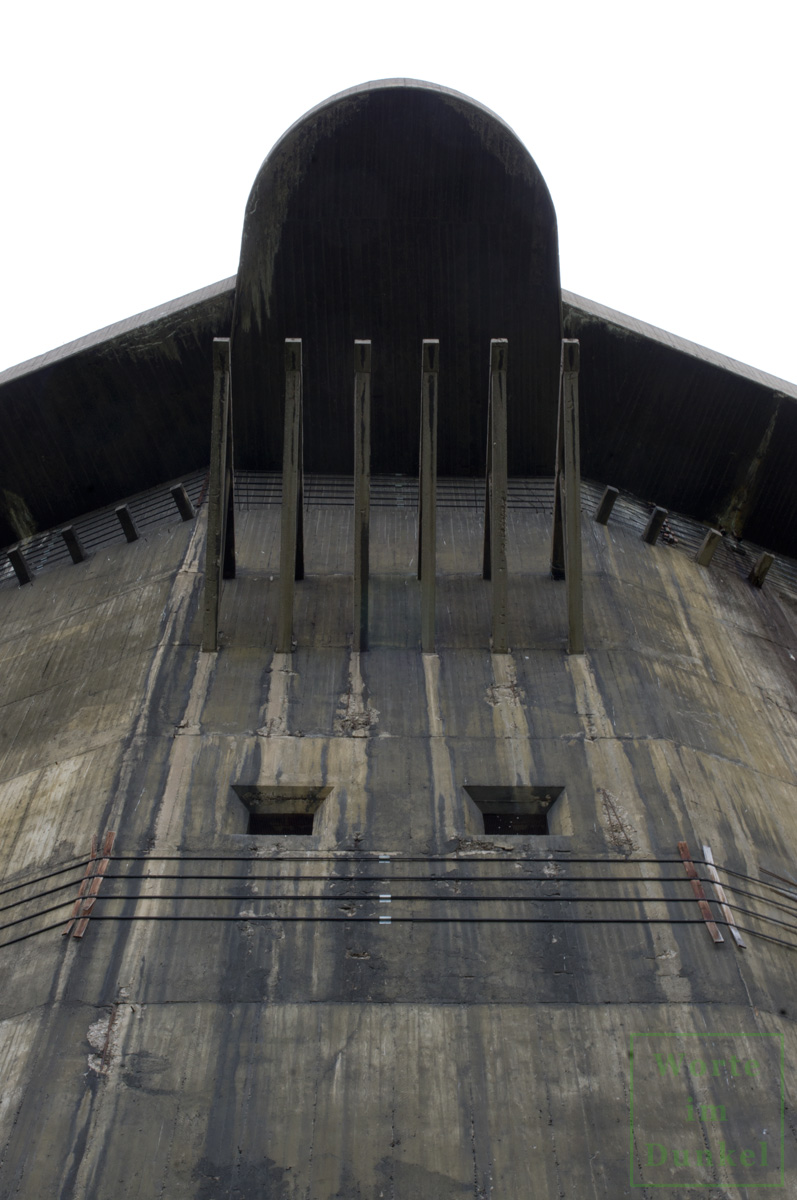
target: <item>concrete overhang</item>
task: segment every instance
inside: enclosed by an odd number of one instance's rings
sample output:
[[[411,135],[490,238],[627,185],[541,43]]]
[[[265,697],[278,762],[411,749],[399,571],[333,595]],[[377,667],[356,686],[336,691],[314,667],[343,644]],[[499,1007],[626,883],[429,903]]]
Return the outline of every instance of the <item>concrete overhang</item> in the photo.
[[[0,478],[3,488],[0,539],[3,545],[207,464],[208,458],[211,385],[211,340],[230,331],[235,281],[233,277],[109,327],[0,373]],[[581,340],[582,467],[585,474],[704,521],[736,523],[736,531],[777,552],[797,557],[797,482],[793,463],[797,444],[797,386],[563,290],[564,334]],[[555,450],[551,440],[544,450],[552,471]]]
[[[306,468],[317,473],[343,474],[351,470],[349,341],[355,335],[374,339],[375,408],[373,470],[407,472],[416,470],[419,370],[411,351],[421,336],[441,337],[440,474],[477,476],[484,470],[488,338],[509,336],[510,474],[553,474],[556,400],[551,393],[549,349],[560,333],[555,218],[544,183],[530,157],[506,124],[474,101],[436,86],[395,79],[357,88],[325,102],[290,128],[264,163],[252,193],[258,203],[279,191],[282,265],[267,240],[256,245],[251,202],[245,224],[241,274],[104,329],[0,374],[0,545],[14,541],[204,466],[209,459],[212,338],[233,334],[233,387],[237,464],[248,469],[280,469],[281,428],[278,368],[269,376],[245,348],[247,331],[267,334],[269,363],[282,361],[273,351],[285,335],[306,337]],[[709,523],[718,523],[776,552],[797,556],[797,489],[793,464],[797,439],[797,387],[566,291],[561,293],[561,333],[581,341],[582,468],[584,475]],[[353,245],[340,181],[350,178],[355,153],[370,136],[372,157],[388,136],[400,156],[384,155],[369,186],[368,208],[351,220],[408,222],[396,214],[390,171],[404,178],[413,146],[401,123],[406,112],[430,140],[424,152],[430,181],[445,190],[448,174],[436,168],[435,146],[454,147],[453,168],[466,161],[477,180],[467,209],[455,201],[448,242],[473,249],[482,273],[499,253],[503,268],[485,281],[491,301],[482,311],[462,301],[456,256],[442,296],[416,316],[413,271],[384,295],[349,288],[361,310],[355,318],[313,327],[313,295],[271,323],[261,289],[264,245],[270,281],[281,270],[288,285],[300,259],[291,240],[300,222],[312,227],[313,204],[334,205],[341,244]],[[535,299],[529,299],[501,239],[501,221],[508,214],[523,249]],[[494,227],[495,254],[466,232],[486,215]],[[316,371],[317,347],[325,336],[338,357],[323,378]],[[547,359],[541,355],[529,314],[542,314]],[[433,224],[440,205],[427,188],[422,226]],[[391,345],[393,320],[404,323],[408,353]],[[315,282],[338,277],[303,265]],[[546,230],[550,252],[539,249]],[[533,215],[520,210],[526,196]]]

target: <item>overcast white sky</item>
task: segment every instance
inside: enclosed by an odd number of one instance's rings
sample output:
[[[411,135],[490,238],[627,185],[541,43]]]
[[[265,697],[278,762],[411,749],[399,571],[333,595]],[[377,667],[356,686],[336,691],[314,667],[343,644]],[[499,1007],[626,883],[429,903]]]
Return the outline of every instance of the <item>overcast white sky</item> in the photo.
[[[796,0],[667,0],[548,1],[373,4],[230,0],[140,0],[133,6],[86,0],[7,0],[0,8],[2,123],[0,370],[120,319],[236,273],[245,200],[259,165],[281,133],[317,101],[364,80],[401,76],[432,80],[469,94],[499,113],[520,135],[545,176],[558,214],[563,287],[797,382],[795,55]]]

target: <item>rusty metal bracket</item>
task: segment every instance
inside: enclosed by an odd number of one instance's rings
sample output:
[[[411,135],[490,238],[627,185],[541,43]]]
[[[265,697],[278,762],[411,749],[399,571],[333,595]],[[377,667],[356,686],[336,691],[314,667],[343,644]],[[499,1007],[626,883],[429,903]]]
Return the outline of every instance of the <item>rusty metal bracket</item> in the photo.
[[[89,918],[97,899],[103,878],[108,866],[115,839],[115,832],[109,830],[105,837],[102,849],[102,857],[98,859],[97,854],[98,839],[95,834],[92,838],[90,859],[78,892],[69,921],[62,935],[68,937],[75,925],[73,936],[81,939],[85,932]]]
[[[682,840],[678,845],[678,850],[683,861],[686,873],[691,883],[692,889],[709,932],[715,944],[723,943],[724,939],[715,921],[701,882],[698,877],[696,868],[690,854],[688,844]]]

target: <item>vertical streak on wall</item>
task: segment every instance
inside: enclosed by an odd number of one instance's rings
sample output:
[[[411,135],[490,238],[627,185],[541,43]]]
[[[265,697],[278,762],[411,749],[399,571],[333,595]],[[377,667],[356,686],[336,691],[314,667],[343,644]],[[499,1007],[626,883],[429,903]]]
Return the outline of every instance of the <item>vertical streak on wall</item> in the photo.
[[[445,739],[439,695],[440,660],[438,654],[424,653],[422,657],[424,673],[430,751],[432,768],[433,810],[437,836],[443,839],[454,837],[462,828],[461,816],[457,805],[458,798],[450,754]]]
[[[194,662],[194,674],[186,706],[172,744],[165,782],[158,801],[155,819],[153,852],[162,853],[179,840],[180,823],[192,771],[201,751],[200,720],[217,655],[197,651]],[[300,740],[287,737],[287,714],[292,663],[292,654],[274,654],[264,720],[264,769],[267,774],[276,773],[285,742],[292,744]],[[194,583],[202,538],[195,532],[172,591],[171,611],[158,647],[148,681],[146,699],[137,725],[143,733],[158,675],[157,665],[174,642],[179,615]],[[90,1123],[84,1152],[76,1177],[77,1194],[88,1194],[99,1156],[115,1120],[115,1104],[97,1105],[86,1118]],[[151,932],[146,922],[132,922],[125,950],[125,961],[132,964],[142,961]],[[174,869],[173,863],[152,861],[148,867],[148,879],[142,882],[138,912],[148,913],[147,893],[158,893],[160,875]],[[130,1012],[125,1008],[123,1015],[129,1023]],[[106,1075],[113,1075],[111,1066]]]
[[[157,852],[169,845],[179,845],[181,824],[184,812],[184,799],[188,789],[192,772],[202,748],[199,720],[206,700],[215,660],[211,653],[198,654],[195,663],[194,676],[186,707],[172,744],[166,778],[157,806],[153,835],[154,839],[152,849]]]
[[[530,731],[522,699],[522,692],[518,683],[514,660],[510,653],[491,655],[494,683],[488,690],[487,700],[494,709],[493,720],[497,741],[498,756],[503,757],[507,778],[500,781],[514,785],[526,786],[534,784],[534,766],[530,742]]]
[[[161,669],[167,669],[166,659],[177,642],[187,639],[187,626],[192,614],[191,600],[202,581],[200,562],[205,540],[207,519],[205,510],[196,521],[182,563],[175,576],[168,602],[168,612],[146,681],[139,715],[131,741],[123,755],[115,800],[107,820],[107,827],[117,829],[122,839],[125,831],[124,813],[130,799],[129,786],[140,763],[142,746],[146,744],[149,723],[158,700]],[[165,784],[154,811],[155,850],[161,849],[182,809],[179,802],[200,748],[199,723],[215,661],[215,654],[203,654],[198,645],[194,651],[193,676],[188,699],[178,729],[182,734],[173,738]],[[89,1089],[86,1093],[85,1143],[74,1181],[74,1195],[88,1195],[116,1119],[117,1088],[113,1086],[114,1062],[110,1060],[106,1065],[104,1086],[112,1085],[103,1104],[88,1105]],[[125,948],[125,962],[141,963],[150,934],[146,922],[132,922]],[[141,1015],[137,1006],[122,1004],[118,1015],[114,1007],[114,1016],[119,1022],[117,1037],[121,1040],[135,1013]],[[69,972],[76,957],[71,945],[64,959],[56,989],[58,1002],[62,999]],[[147,912],[146,890],[157,885],[157,875],[168,870],[171,864],[151,862],[148,873],[154,878],[142,885],[142,911]],[[57,1021],[61,1003],[51,1005],[48,1026]]]
[[[204,548],[207,526],[207,513],[205,509],[195,523],[183,561],[176,574],[167,604],[169,611],[152,660],[144,687],[140,712],[134,728],[132,738],[122,757],[115,800],[107,819],[106,825],[124,837],[123,812],[129,800],[128,791],[135,770],[140,765],[142,744],[146,739],[153,708],[157,705],[159,692],[158,687],[162,670],[169,670],[167,659],[176,643],[188,640],[187,624],[190,618],[192,595],[201,585],[200,559]],[[197,646],[194,662],[195,678],[181,725],[185,723],[188,711],[197,713],[194,723],[198,721],[209,677],[207,673],[215,663],[215,658],[208,654],[206,662],[200,669],[200,652]],[[198,673],[204,681],[196,693],[194,684]]]
[[[193,770],[204,742],[200,734],[200,720],[216,663],[217,653],[203,653],[197,645],[193,658],[193,675],[186,704],[172,739],[164,783],[153,807],[153,838],[151,849],[155,854],[165,853],[179,845],[185,798]],[[201,586],[202,578],[199,567],[206,528],[206,512],[203,521],[197,521],[182,565],[176,575],[170,598],[170,612],[155,655],[136,732],[143,740],[153,703],[157,703],[157,684],[160,664],[183,634],[190,609],[189,603],[193,590]],[[150,935],[145,922],[133,922],[126,947],[127,962],[139,962]],[[169,863],[153,861],[147,867],[148,878],[141,886],[141,912],[151,911],[146,902],[147,893],[158,893],[158,876],[174,868]],[[113,813],[111,825],[124,837],[124,819],[123,808],[127,788],[119,787],[117,811]],[[130,769],[140,761],[140,744],[137,736],[133,742]]]
[[[289,685],[292,674],[292,653],[275,652],[272,659],[269,677],[269,686],[262,726],[259,731],[264,737],[275,737],[287,734],[287,717],[289,694]]]
[[[611,720],[606,710],[588,652],[578,656],[569,655],[566,660],[573,683],[578,714],[583,728],[585,751],[596,803],[592,812],[573,812],[572,817],[576,831],[594,814],[604,825],[604,832],[610,840],[605,824],[606,815],[600,802],[618,809],[622,817],[629,816],[631,825],[630,836],[635,840],[628,845],[637,853],[649,850],[648,846],[640,843],[638,829],[642,825],[644,798],[638,797],[632,767],[622,741],[616,736]],[[654,949],[655,965],[662,989],[668,1001],[688,1001],[692,995],[688,980],[680,976],[681,962],[675,938],[667,926],[650,924],[649,929]],[[643,908],[649,917],[668,917],[666,906],[654,903],[660,891],[657,885],[639,884],[643,895],[648,898]],[[661,869],[654,864],[639,864],[640,874],[658,875]]]
[[[83,1151],[71,1191],[73,1196],[90,1196],[97,1172],[101,1169],[104,1151],[112,1136],[112,1131],[117,1124],[117,1102],[123,1089],[121,1082],[115,1075],[114,1067],[124,1053],[125,1040],[131,1031],[132,1020],[141,1018],[142,1010],[138,1005],[123,1003],[113,1005],[110,1016],[114,1023],[113,1038],[117,1052],[109,1056],[102,1074],[103,1089],[101,1103],[94,1102],[89,1109],[90,1087],[86,1090],[81,1108],[86,1109],[85,1116],[86,1135]],[[142,927],[147,923],[141,922],[137,932],[136,942],[140,944],[143,938]]]
[[[345,803],[345,828],[351,830],[356,826],[362,829],[366,826],[367,793],[366,788],[368,763],[367,741],[380,713],[366,701],[366,687],[362,674],[362,660],[359,652],[352,650],[350,654],[347,691],[341,698],[338,717],[335,723],[336,736],[328,742],[328,783],[341,783],[332,799],[335,804]]]

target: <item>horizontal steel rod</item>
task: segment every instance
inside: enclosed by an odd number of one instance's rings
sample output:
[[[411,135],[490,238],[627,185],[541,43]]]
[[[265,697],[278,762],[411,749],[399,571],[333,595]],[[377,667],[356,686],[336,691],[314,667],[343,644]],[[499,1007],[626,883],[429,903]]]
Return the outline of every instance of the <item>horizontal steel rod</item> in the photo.
[[[391,917],[390,924],[553,924],[583,925],[587,924],[620,925],[636,924],[697,925],[705,924],[702,918],[582,918],[485,918],[481,917],[467,918],[409,917]],[[165,916],[136,914],[115,916],[101,915],[92,916],[93,920],[211,921],[221,923],[247,921],[251,923],[253,919],[237,916],[223,917]],[[305,922],[327,923],[336,922],[369,922],[373,924],[383,924],[379,916],[355,917],[300,917],[269,917],[256,919],[260,921]],[[31,931],[0,944],[2,949],[41,934],[63,928],[63,921]],[[797,950],[797,944],[760,931],[737,925],[740,931],[787,948]],[[717,924],[727,924],[721,918]]]

